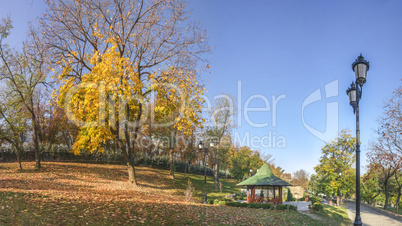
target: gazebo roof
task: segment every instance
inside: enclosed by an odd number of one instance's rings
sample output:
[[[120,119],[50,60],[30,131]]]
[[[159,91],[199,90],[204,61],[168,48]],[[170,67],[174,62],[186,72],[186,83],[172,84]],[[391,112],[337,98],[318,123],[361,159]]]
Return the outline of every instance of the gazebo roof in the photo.
[[[289,183],[275,176],[270,168],[268,164],[265,163],[258,171],[255,175],[245,180],[238,184],[236,185],[239,186],[245,186],[249,185],[260,186],[294,186]]]

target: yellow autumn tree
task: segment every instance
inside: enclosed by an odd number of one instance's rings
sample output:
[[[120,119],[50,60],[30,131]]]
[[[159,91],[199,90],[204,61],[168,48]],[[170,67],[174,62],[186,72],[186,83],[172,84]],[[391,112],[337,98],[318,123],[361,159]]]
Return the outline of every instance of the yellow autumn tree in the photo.
[[[79,126],[80,131],[73,146],[74,153],[78,154],[84,151],[91,152],[95,150],[102,151],[105,143],[110,141],[116,143],[126,161],[130,183],[136,184],[134,166],[135,142],[142,130],[143,124],[149,116],[146,109],[152,106],[151,112],[156,120],[175,113],[172,121],[162,125],[171,127],[188,134],[202,124],[201,111],[204,88],[196,81],[200,55],[210,49],[205,41],[205,34],[196,24],[186,23],[189,15],[185,10],[185,3],[180,0],[141,1],[133,5],[131,1],[115,0],[106,0],[94,4],[89,0],[77,1],[60,0],[47,2],[48,6],[47,12],[41,20],[41,24],[46,43],[55,62],[54,73],[59,88],[54,93],[59,105],[63,106],[69,119]]]
[[[202,121],[201,117],[203,100],[201,96],[205,90],[197,84],[195,73],[171,67],[164,71],[155,79],[156,74],[149,74],[146,80],[141,80],[132,62],[127,58],[120,57],[115,44],[111,43],[111,47],[104,54],[94,53],[91,58],[91,64],[94,65],[91,72],[83,75],[80,84],[76,85],[73,77],[66,76],[70,70],[68,66],[63,68],[63,72],[57,78],[61,85],[58,96],[58,104],[66,109],[69,118],[81,126],[79,134],[73,146],[74,153],[79,155],[82,150],[90,152],[97,150],[103,150],[103,144],[110,140],[116,141],[127,162],[129,177],[131,182],[135,184],[134,157],[134,148],[133,141],[137,138],[139,129],[147,116],[142,117],[142,110],[147,104],[152,93],[156,95],[156,102],[154,110],[155,118],[162,118],[175,112],[179,114],[164,126],[171,126],[186,134],[191,134],[194,128],[201,125]],[[68,63],[63,60],[63,64]]]

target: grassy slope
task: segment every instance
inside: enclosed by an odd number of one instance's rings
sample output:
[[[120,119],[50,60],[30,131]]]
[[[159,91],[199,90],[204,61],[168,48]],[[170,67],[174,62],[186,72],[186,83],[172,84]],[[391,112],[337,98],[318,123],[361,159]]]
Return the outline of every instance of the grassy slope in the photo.
[[[199,199],[189,203],[185,202],[183,195],[187,184],[187,180],[182,173],[176,173],[176,180],[169,179],[168,171],[142,167],[136,167],[137,174],[140,187],[134,188],[127,183],[127,174],[124,166],[69,163],[57,163],[47,162],[43,164],[44,169],[38,172],[34,169],[34,163],[23,163],[24,171],[18,171],[16,163],[0,163],[0,224],[24,225],[28,224],[61,225],[83,224],[96,225],[141,224],[168,225],[183,224],[239,224],[320,225],[320,222],[300,214],[296,211],[276,211],[207,205],[196,203]],[[233,193],[236,189],[234,180],[223,180],[223,193],[216,192],[212,189],[213,185],[212,178],[208,178],[209,198],[215,198],[222,195]],[[203,193],[203,177],[199,175],[188,175],[196,187],[196,193],[200,198]]]
[[[203,200],[204,190],[204,176],[200,175],[192,174],[187,174],[181,173],[175,172],[175,180],[170,180],[166,181],[174,188],[179,189],[178,193],[184,195],[185,190],[188,185],[188,180],[190,180],[195,188],[195,192],[194,196],[199,200]],[[241,187],[236,187],[237,182],[233,179],[221,179],[220,181],[222,184],[222,193],[218,190],[214,190],[214,178],[207,176],[207,193],[208,199],[216,199],[221,197],[225,197],[225,195],[232,194],[236,192],[240,191]],[[162,173],[168,173],[168,171],[162,170],[158,170]]]
[[[395,208],[388,208],[385,210],[395,213],[397,213]],[[398,210],[398,214],[402,215],[402,208]],[[384,208],[382,207],[377,207],[382,209]]]
[[[318,213],[314,212],[313,213],[320,217],[326,225],[351,225],[351,222],[348,216],[347,211],[345,207],[332,206],[324,204],[323,205],[323,211]]]

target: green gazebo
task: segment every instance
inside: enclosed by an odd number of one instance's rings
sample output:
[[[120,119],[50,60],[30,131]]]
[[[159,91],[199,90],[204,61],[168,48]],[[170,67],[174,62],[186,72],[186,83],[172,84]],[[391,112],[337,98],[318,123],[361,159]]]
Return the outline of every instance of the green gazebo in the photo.
[[[236,186],[247,186],[247,203],[269,203],[282,204],[282,186],[293,186],[285,181],[275,176],[269,166],[265,163],[258,171],[255,175],[241,182]],[[260,196],[256,197],[255,188],[263,190],[263,189],[267,190],[266,200],[265,198]],[[270,197],[270,192],[272,193],[272,197]]]

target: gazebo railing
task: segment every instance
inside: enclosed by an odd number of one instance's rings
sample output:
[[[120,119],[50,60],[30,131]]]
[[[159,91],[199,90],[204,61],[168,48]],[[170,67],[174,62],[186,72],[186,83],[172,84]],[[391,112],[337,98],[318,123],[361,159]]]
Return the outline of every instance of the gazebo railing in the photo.
[[[269,203],[278,204],[282,203],[279,197],[275,198],[270,198],[269,197],[268,202],[266,197],[247,197],[247,202],[250,203]]]

